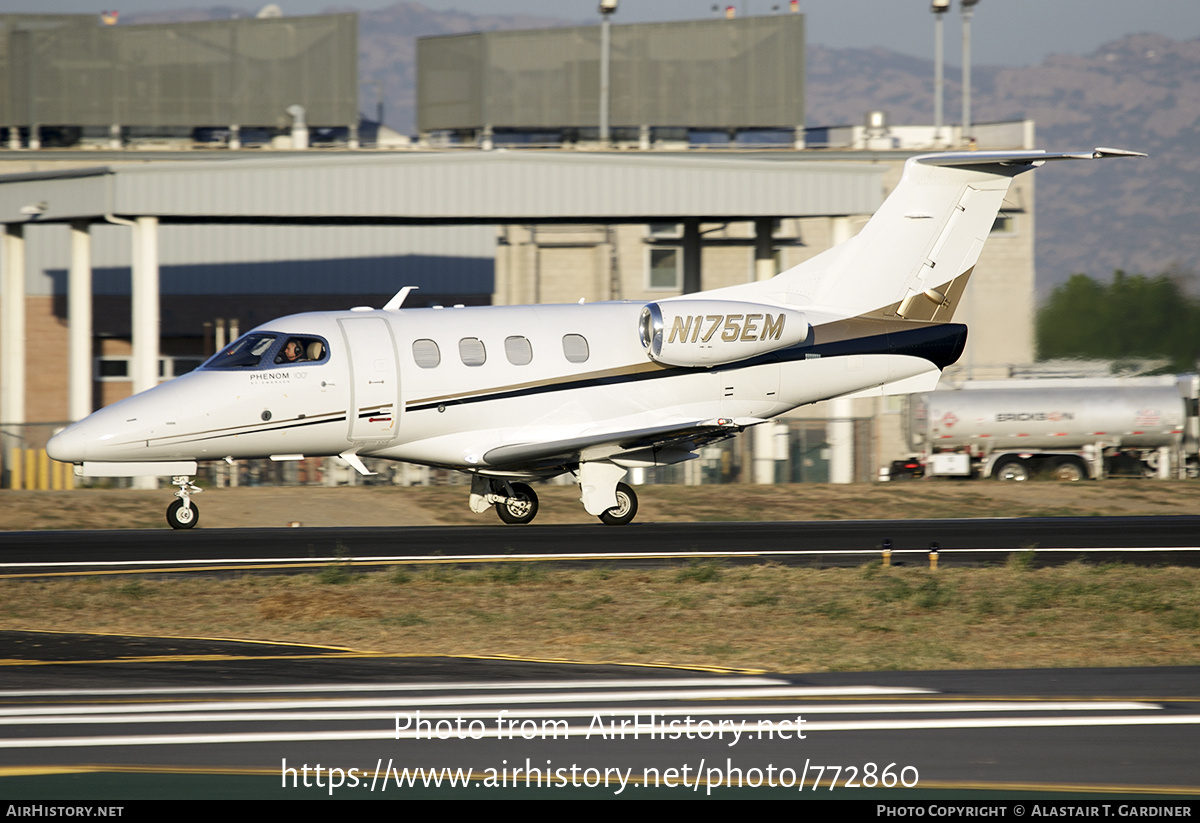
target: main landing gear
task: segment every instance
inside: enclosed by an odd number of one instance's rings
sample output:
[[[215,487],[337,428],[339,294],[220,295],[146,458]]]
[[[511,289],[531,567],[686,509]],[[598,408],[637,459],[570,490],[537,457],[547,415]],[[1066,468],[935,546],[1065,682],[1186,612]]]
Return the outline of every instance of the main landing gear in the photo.
[[[505,524],[522,525],[531,522],[538,512],[539,504],[537,495],[531,487],[524,483],[473,475],[470,499],[470,508],[477,513],[482,513],[493,507],[498,515]]]
[[[512,483],[510,496],[495,504],[495,508],[499,517],[504,523],[512,525],[522,525],[531,522],[538,512],[539,504],[537,495],[529,485],[522,483]]]
[[[203,490],[192,483],[190,477],[184,476],[174,476],[171,483],[179,486],[180,490],[175,493],[177,499],[168,506],[166,516],[168,524],[174,529],[191,529],[198,523],[199,517],[198,508],[190,499],[190,495],[199,493]]]
[[[624,525],[632,521],[637,513],[638,505],[637,497],[632,488],[624,483],[618,483],[616,488],[617,506],[606,510],[599,515],[599,519],[606,525]]]
[[[610,468],[582,468],[576,474],[582,493],[581,501],[588,512],[596,516],[606,525],[625,525],[633,520],[638,510],[637,496],[631,486],[617,480],[625,471],[609,464]],[[540,510],[538,496],[532,487],[525,483],[473,475],[469,507],[478,514],[493,508],[504,523],[512,525],[530,524]]]

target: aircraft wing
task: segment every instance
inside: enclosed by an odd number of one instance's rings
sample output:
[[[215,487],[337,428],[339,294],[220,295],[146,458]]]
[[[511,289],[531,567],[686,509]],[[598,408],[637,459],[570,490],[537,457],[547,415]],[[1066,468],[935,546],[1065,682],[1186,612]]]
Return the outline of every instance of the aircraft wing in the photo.
[[[493,467],[514,470],[553,466],[575,462],[581,459],[596,460],[649,451],[668,449],[691,451],[704,445],[731,437],[748,427],[765,421],[759,418],[718,418],[707,420],[696,420],[661,426],[629,430],[597,432],[565,439],[511,444],[493,448],[483,455],[484,462]]]

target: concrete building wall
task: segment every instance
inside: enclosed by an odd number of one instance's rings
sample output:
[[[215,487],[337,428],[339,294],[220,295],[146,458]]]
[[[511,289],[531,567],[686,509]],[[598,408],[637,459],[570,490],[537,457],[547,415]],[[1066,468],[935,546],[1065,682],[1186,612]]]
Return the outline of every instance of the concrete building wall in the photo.
[[[28,419],[40,421],[66,421],[66,396],[63,384],[68,349],[66,323],[55,316],[52,297],[36,296],[27,298],[25,319],[27,340],[26,357],[26,404]]]

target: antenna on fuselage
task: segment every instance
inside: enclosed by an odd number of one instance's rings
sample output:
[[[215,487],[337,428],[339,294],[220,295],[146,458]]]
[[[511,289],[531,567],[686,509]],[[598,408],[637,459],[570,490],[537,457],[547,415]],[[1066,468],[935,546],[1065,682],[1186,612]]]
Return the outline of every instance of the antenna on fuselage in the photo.
[[[384,311],[391,311],[398,310],[404,302],[410,292],[419,289],[419,286],[413,286],[409,285],[402,288],[387,302],[383,308]]]

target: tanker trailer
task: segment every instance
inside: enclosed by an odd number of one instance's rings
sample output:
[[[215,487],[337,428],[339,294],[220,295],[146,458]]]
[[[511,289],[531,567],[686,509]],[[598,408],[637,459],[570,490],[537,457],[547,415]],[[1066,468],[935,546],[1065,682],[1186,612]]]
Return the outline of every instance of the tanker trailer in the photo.
[[[1194,377],[1141,380],[1081,381],[1053,380],[1040,387],[1036,381],[1013,381],[1014,388],[993,387],[935,391],[912,396],[910,407],[910,448],[919,453],[926,475],[989,477],[1020,482],[1041,473],[1066,481],[1117,475],[1171,477],[1196,472],[1197,425]]]

